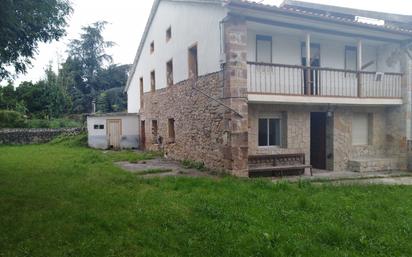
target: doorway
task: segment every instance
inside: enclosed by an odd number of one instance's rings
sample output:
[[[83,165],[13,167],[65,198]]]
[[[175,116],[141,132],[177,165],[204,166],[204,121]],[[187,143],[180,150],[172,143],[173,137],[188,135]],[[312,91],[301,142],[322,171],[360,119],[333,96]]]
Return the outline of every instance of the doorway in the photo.
[[[109,147],[114,149],[116,150],[120,149],[120,143],[122,131],[122,127],[121,120],[119,119],[113,119],[111,120],[107,120],[107,130],[109,138]]]
[[[324,112],[311,112],[310,133],[310,155],[311,164],[314,168],[319,169],[326,170],[326,142],[326,138],[327,114]]]
[[[140,148],[141,150],[145,150],[145,144],[146,140],[145,133],[145,121],[141,121],[140,130]]]

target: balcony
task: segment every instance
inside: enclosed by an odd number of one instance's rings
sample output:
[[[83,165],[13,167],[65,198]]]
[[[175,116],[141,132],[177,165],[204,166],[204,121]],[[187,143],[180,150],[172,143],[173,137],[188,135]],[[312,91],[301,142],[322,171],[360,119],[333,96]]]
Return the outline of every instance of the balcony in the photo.
[[[311,67],[292,65],[266,63],[248,62],[248,87],[249,101],[254,102],[280,102],[288,103],[292,102],[301,103],[328,104],[350,104],[390,105],[397,105],[402,104],[402,73],[396,73],[390,72],[386,73],[348,70],[317,67]]]

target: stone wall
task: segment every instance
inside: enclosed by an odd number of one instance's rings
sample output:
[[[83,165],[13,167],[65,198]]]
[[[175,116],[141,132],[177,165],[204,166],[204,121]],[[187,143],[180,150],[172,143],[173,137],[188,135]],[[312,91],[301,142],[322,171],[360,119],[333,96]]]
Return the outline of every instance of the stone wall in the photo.
[[[145,124],[145,145],[147,150],[157,150],[162,149],[169,158],[180,160],[184,160],[189,159],[203,162],[209,167],[219,169],[226,168],[224,158],[224,148],[228,145],[229,133],[225,131],[224,120],[224,116],[226,109],[221,105],[191,87],[193,85],[208,95],[216,99],[221,99],[223,94],[223,76],[222,72],[218,72],[200,77],[196,81],[192,80],[184,81],[172,86],[152,92],[145,93],[143,97],[144,106],[141,112],[141,119]],[[157,120],[158,131],[158,135],[162,137],[162,144],[158,144],[152,130],[152,121]],[[174,119],[175,135],[174,139],[169,138],[168,123],[169,119]]]
[[[277,154],[300,153],[305,153],[307,163],[310,163],[310,112],[302,108],[294,106],[284,105],[269,105],[249,104],[249,154],[253,155],[260,154]],[[284,129],[282,138],[283,143],[281,147],[258,147],[258,120],[260,116],[268,117],[275,116],[282,117],[282,126]]]
[[[50,141],[56,137],[60,135],[76,135],[80,134],[84,130],[80,128],[73,128],[51,129],[28,129],[22,128],[24,129],[0,129],[0,144],[6,144],[10,145],[17,144],[28,144],[45,143]]]
[[[305,106],[289,105],[249,104],[249,154],[269,154],[292,153],[305,153],[307,162],[310,163],[310,112],[327,112],[329,109],[332,113],[332,117],[327,117],[326,142],[327,170],[344,171],[350,168],[348,165],[350,160],[359,159],[370,157],[389,158],[396,162],[391,166],[406,170],[406,155],[407,147],[405,144],[406,140],[402,134],[402,128],[403,124],[399,114],[398,107],[328,107]],[[283,138],[284,144],[280,147],[258,147],[258,118],[262,116],[267,117],[274,116],[281,117],[284,127]],[[369,113],[370,119],[370,143],[367,145],[356,146],[352,144],[352,117],[355,112]],[[376,165],[383,163],[375,161]],[[384,164],[381,169],[385,169]]]

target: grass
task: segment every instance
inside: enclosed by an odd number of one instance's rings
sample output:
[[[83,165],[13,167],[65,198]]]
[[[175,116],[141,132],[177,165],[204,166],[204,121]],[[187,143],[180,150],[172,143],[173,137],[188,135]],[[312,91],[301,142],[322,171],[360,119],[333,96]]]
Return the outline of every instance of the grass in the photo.
[[[180,256],[348,256],[412,256],[412,188],[404,186],[347,186],[313,185],[307,182],[274,184],[263,180],[245,180],[227,177],[221,179],[176,177],[145,179],[121,170],[112,164],[114,157],[82,146],[84,139],[62,140],[45,145],[17,146],[0,146],[0,257],[33,256],[74,257],[93,256],[99,257],[112,256]]]
[[[141,161],[154,159],[154,158],[163,156],[162,155],[162,154],[158,152],[146,152],[126,151],[111,151],[107,152],[107,154],[110,159],[115,162],[126,161],[133,163],[137,163]]]

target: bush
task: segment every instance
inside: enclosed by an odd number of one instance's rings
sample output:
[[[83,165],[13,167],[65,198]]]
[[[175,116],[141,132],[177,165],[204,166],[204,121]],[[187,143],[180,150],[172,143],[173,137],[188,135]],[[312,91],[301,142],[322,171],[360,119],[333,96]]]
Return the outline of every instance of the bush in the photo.
[[[32,119],[28,121],[28,127],[33,128],[75,128],[82,127],[82,123],[78,121],[66,118],[61,118],[59,119],[53,119],[49,120],[43,119]]]
[[[0,110],[0,128],[24,128],[27,126],[26,121],[26,119],[23,114],[20,113],[15,111],[5,110]]]
[[[181,163],[183,167],[184,167],[188,169],[196,169],[200,171],[207,171],[207,169],[204,163],[192,160],[183,160]]]

